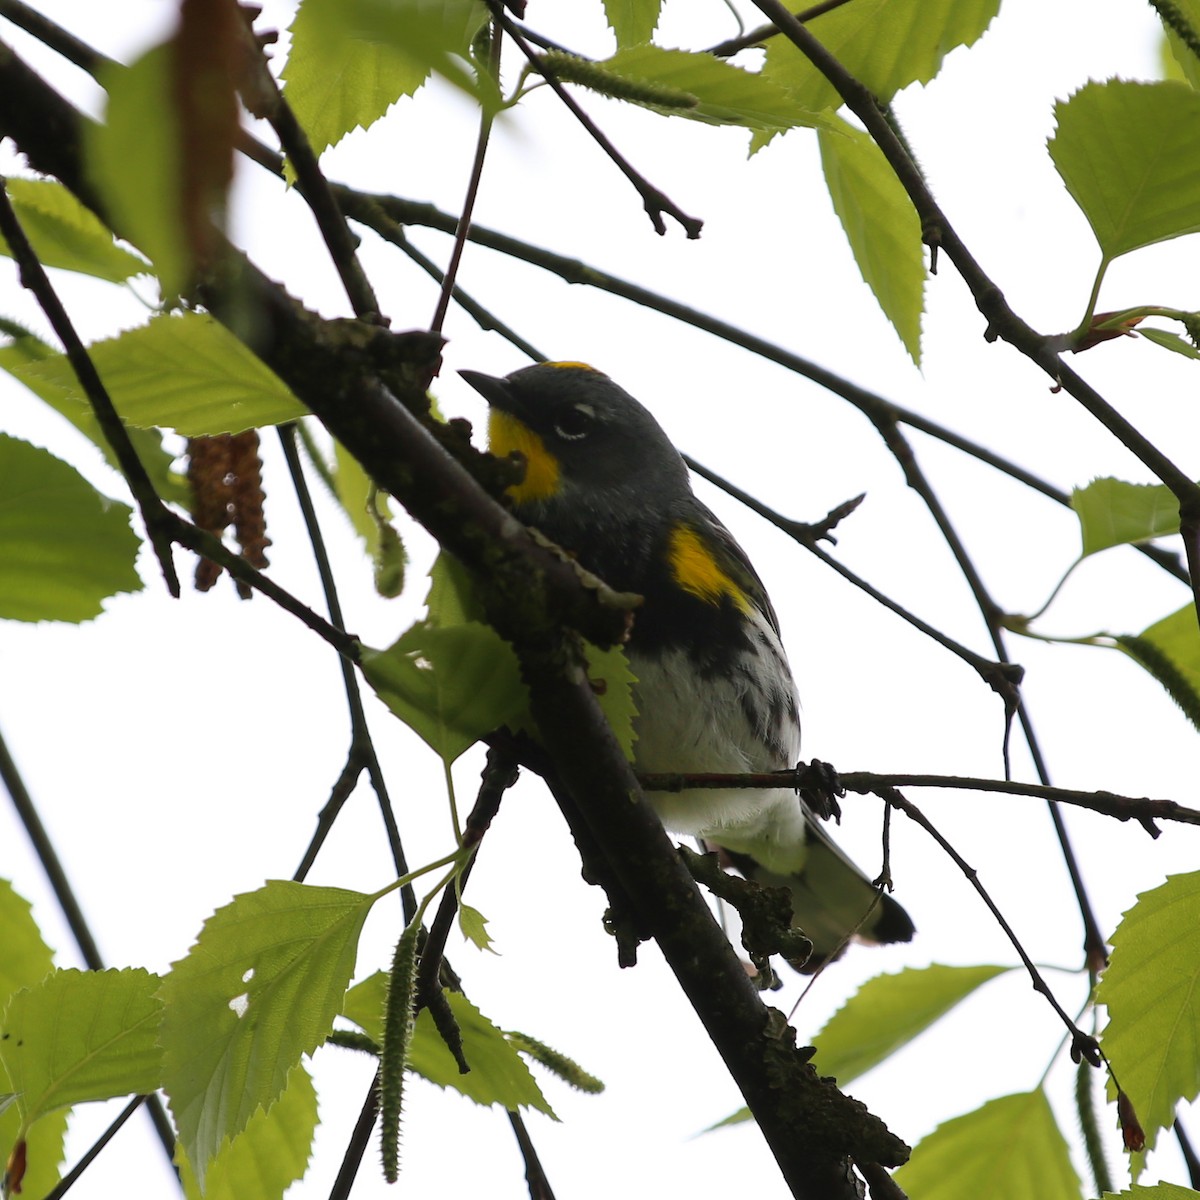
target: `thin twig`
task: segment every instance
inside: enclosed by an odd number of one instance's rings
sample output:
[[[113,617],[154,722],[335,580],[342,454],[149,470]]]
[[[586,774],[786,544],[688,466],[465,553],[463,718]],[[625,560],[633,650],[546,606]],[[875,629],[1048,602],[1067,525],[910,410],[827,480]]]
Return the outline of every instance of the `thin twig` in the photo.
[[[180,545],[219,564],[236,580],[259,592],[295,617],[334,648],[345,660],[358,661],[360,646],[357,638],[331,624],[228,547],[221,539],[168,511],[171,538]]]
[[[94,76],[101,70],[117,65],[116,61],[96,50],[78,38],[72,33],[19,0],[0,0],[0,16],[8,20],[81,69]]]
[[[0,732],[0,775],[40,862],[86,966],[92,970],[103,970],[104,962],[84,914],[52,842],[4,738]]]
[[[437,990],[445,944],[464,888],[476,861],[473,853],[461,870],[454,885],[446,888],[422,948],[416,988],[418,1003],[427,1003],[430,996]],[[517,768],[512,758],[502,750],[490,747],[476,801],[466,821],[463,832],[463,848],[477,849],[498,810],[504,794],[517,780]]]
[[[824,75],[874,139],[916,208],[925,238],[931,249],[944,251],[960,273],[988,324],[985,336],[1006,340],[1043,370],[1125,446],[1169,488],[1180,504],[1181,529],[1192,579],[1195,604],[1200,614],[1200,487],[1183,470],[1063,361],[1057,340],[1040,335],[1011,309],[998,285],[984,271],[954,229],[930,192],[922,173],[887,120],[876,98],[777,0],[754,0],[755,4],[810,61]]]
[[[3,737],[0,732],[0,776],[37,855],[85,964],[91,970],[103,970],[105,965],[92,932],[52,841],[41,820],[31,795]],[[158,1096],[150,1096],[147,1108],[158,1138],[169,1161],[173,1163],[175,1132]]]
[[[1188,1171],[1190,1184],[1193,1189],[1200,1189],[1200,1160],[1178,1116],[1173,1123],[1173,1129]]]
[[[979,655],[926,622],[870,584],[819,546],[819,539],[828,537],[827,520],[814,526],[787,518],[686,454],[685,460],[690,469],[713,484],[781,530],[853,585],[971,666],[992,689],[1015,702],[1017,686],[1023,675],[1023,669],[1014,664],[997,662]]]
[[[247,25],[242,26],[248,52],[242,57],[253,74],[242,94],[255,114],[266,118],[277,135],[302,187],[301,193],[312,212],[333,263],[356,315],[361,319],[386,325],[386,320],[381,317],[377,297],[356,254],[358,241],[350,230],[326,179],[308,137],[282,93]]]
[[[345,655],[339,663],[350,716],[352,736],[346,764],[330,799],[320,814],[317,830],[301,865],[305,871],[353,788],[352,780],[365,768],[377,798],[397,876],[408,875],[408,867],[388,791],[369,730],[356,673]],[[294,424],[279,426],[278,434],[313,552],[332,623],[338,630],[344,630],[345,624],[335,581],[316,512],[299,457]],[[410,884],[402,889],[403,912],[407,923],[416,911],[416,897]]]
[[[867,772],[838,772],[836,778],[842,792],[878,794],[880,788],[890,787],[950,789],[1027,796],[1079,807],[1123,821],[1132,819],[1144,824],[1158,820],[1166,820],[1200,826],[1200,810],[1186,807],[1172,800],[1130,797],[1103,791],[1085,791],[1011,780],[926,774],[899,774]],[[673,792],[695,789],[748,789],[790,787],[802,789],[820,781],[822,775],[810,776],[810,766],[801,763],[797,768],[785,771],[734,773],[706,772],[684,773],[638,773],[643,790]],[[1159,831],[1149,827],[1150,834],[1156,837]]]
[[[180,596],[180,586],[172,555],[169,513],[154,488],[87,350],[26,236],[7,195],[6,180],[0,177],[0,229],[18,266],[21,284],[32,292],[65,350],[67,357],[90,404],[102,432],[138,505],[149,538],[159,562],[168,591],[174,599]]]
[[[923,500],[959,566],[984,620],[998,660],[1003,664],[1010,664],[1004,629],[1001,624],[1001,610],[992,597],[937,493],[917,459],[916,455],[894,416],[882,409],[867,413],[903,471],[907,483]],[[1086,962],[1098,970],[1105,962],[1105,943],[1062,815],[1051,800],[1049,804],[1051,818],[1072,885],[1084,928],[1083,950]],[[1002,693],[1007,708],[1003,748],[1005,775],[1011,777],[1009,742],[1012,717],[1016,715],[1042,785],[1049,786],[1050,778],[1027,705],[1014,688],[1010,693]]]
[[[717,57],[729,57],[745,49],[758,46],[771,38],[778,36],[780,31],[773,23],[758,27],[746,33],[710,47],[706,52]],[[850,0],[826,0],[795,14],[796,20],[804,23],[847,4]]]
[[[536,362],[546,361],[547,357],[489,310],[484,307],[456,283],[451,289],[451,296],[476,323],[479,328],[486,332],[495,332]],[[381,212],[381,220],[387,222],[394,230],[389,240],[441,286],[448,277],[445,272],[408,240],[402,227]]]
[[[107,1145],[124,1124],[147,1099],[146,1094],[133,1097],[70,1171],[66,1173],[46,1195],[44,1200],[60,1200]]]
[[[525,1164],[525,1171],[530,1200],[555,1200],[553,1191],[521,1115],[519,1111],[508,1110],[508,1116]]]
[[[349,1196],[373,1132],[378,1113],[379,1070],[376,1070],[345,1151],[342,1162],[329,1195],[329,1200],[346,1200]]]
[[[663,214],[670,216],[682,226],[690,240],[699,237],[703,224],[702,220],[688,216],[665,194],[648,182],[625,158],[578,104],[530,45],[520,29],[507,15],[500,0],[487,0],[494,17],[522,51],[532,66],[544,77],[551,88],[580,124],[642,196],[644,206],[656,232],[664,236],[666,229]]]
[[[540,268],[571,284],[595,288],[645,307],[714,336],[803,377],[842,398],[873,419],[875,415],[912,426],[1032,488],[1063,506],[1070,507],[1070,496],[1011,461],[916,412],[899,405],[786,348],[690,306],[596,268],[576,258],[566,257],[475,223],[469,232],[467,240]],[[373,229],[380,236],[399,245],[403,225],[419,225],[452,235],[458,220],[430,204],[389,196],[358,192],[340,185],[333,185],[347,215]],[[1133,547],[1186,583],[1189,577],[1175,555],[1148,544]]]
[[[466,241],[480,185],[494,118],[492,111],[485,106],[481,106],[479,131],[467,188],[449,262],[443,279],[438,301],[430,327],[432,331],[440,333],[443,327]],[[499,23],[493,18],[487,66],[492,78],[498,80],[503,40]]]
[[[909,801],[895,787],[885,786],[873,790],[885,803],[896,807],[928,833],[953,860],[988,908],[1017,953],[1029,974],[1034,990],[1043,995],[1067,1028],[1072,1040],[1071,1053],[1074,1060],[1078,1061],[1081,1056],[1098,1067],[1104,1060],[1096,1039],[1079,1028],[1059,1003],[1013,930],[978,878],[978,874],[919,809]]]
[[[1067,507],[1071,497],[1010,461],[915,412],[898,406],[783,348],[691,308],[581,263],[485,228],[473,226],[467,239],[538,266],[570,282],[603,289],[703,330],[810,379],[866,411],[872,405],[887,406],[895,420],[907,424],[970,455]],[[401,223],[421,224],[453,235],[459,220],[429,204],[364,193],[339,184],[330,186],[343,210],[410,253],[423,269],[430,271],[429,261],[404,242]],[[111,60],[16,0],[0,0],[0,13],[92,74]],[[283,157],[244,131],[239,134],[239,150],[282,179]],[[477,305],[473,310],[456,287],[455,296],[485,329],[496,330],[537,362],[545,358]],[[1185,583],[1190,581],[1188,573],[1176,555],[1150,543],[1133,547]],[[803,22],[839,6],[847,0],[828,0],[796,15]],[[522,26],[523,36],[546,49],[563,48]],[[752,31],[756,40],[779,33],[774,24]],[[297,191],[304,191],[303,181],[297,181]],[[394,216],[384,214],[385,204]],[[386,219],[390,228],[379,226]],[[708,52],[721,53],[718,46]]]

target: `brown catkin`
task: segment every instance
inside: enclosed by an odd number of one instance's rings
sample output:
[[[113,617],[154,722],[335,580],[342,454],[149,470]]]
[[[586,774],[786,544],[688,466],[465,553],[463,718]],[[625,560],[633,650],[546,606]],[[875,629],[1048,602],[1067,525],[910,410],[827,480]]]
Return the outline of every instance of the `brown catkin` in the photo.
[[[219,537],[233,519],[233,494],[230,464],[230,436],[226,434],[189,438],[187,443],[188,461],[187,476],[191,490],[191,514],[197,526]],[[206,592],[213,587],[222,572],[222,567],[202,556],[197,564],[194,581],[195,590]]]
[[[251,566],[261,570],[268,565],[266,549],[271,543],[266,531],[259,437],[256,430],[251,429],[234,435],[224,434],[188,439],[188,477],[192,493],[192,516],[197,526],[219,537],[231,524],[242,556]],[[209,591],[221,575],[222,567],[202,556],[196,567],[195,586],[199,591]],[[249,589],[239,583],[238,592],[246,599],[251,595]]]
[[[261,475],[260,442],[257,430],[251,429],[231,437],[230,471],[233,477],[232,482],[235,534],[243,557],[255,569],[262,569],[269,565],[265,550],[272,543],[267,535],[264,508],[265,495]]]

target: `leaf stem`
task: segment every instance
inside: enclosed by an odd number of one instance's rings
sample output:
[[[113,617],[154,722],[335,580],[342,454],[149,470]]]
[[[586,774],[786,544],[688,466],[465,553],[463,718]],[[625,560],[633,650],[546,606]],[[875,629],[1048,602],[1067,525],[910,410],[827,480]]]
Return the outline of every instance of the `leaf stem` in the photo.
[[[1070,339],[1072,344],[1077,344],[1087,333],[1091,328],[1101,286],[1109,265],[1108,257],[1103,257],[1094,279],[1083,317]]]

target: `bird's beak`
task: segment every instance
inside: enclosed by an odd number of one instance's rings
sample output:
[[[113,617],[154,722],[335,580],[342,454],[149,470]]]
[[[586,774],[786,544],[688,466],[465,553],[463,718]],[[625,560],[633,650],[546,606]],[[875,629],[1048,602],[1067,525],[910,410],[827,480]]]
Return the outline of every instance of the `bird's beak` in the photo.
[[[512,413],[515,408],[511,388],[507,380],[471,370],[459,370],[459,375],[471,386],[483,396],[489,405],[506,412]]]

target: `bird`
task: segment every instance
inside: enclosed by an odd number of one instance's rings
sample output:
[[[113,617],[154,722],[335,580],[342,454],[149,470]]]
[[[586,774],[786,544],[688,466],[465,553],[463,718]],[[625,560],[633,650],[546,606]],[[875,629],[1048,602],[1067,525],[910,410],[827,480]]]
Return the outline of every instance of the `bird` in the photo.
[[[635,681],[634,767],[640,773],[746,773],[789,769],[800,760],[800,720],[796,689],[773,606],[751,561],[724,525],[693,493],[686,463],[650,411],[608,376],[584,362],[542,362],[498,377],[467,369],[458,374],[488,402],[488,450],[501,458],[517,451],[525,461],[524,477],[507,491],[514,512],[618,591],[642,595],[625,649]],[[840,955],[851,938],[869,943],[909,942],[916,928],[907,912],[893,897],[875,886],[846,855],[793,787],[773,789],[730,788],[648,793],[648,799],[669,832],[695,838],[743,876],[763,886],[786,888],[792,898],[793,922],[814,944],[810,956],[791,965],[809,974]]]

